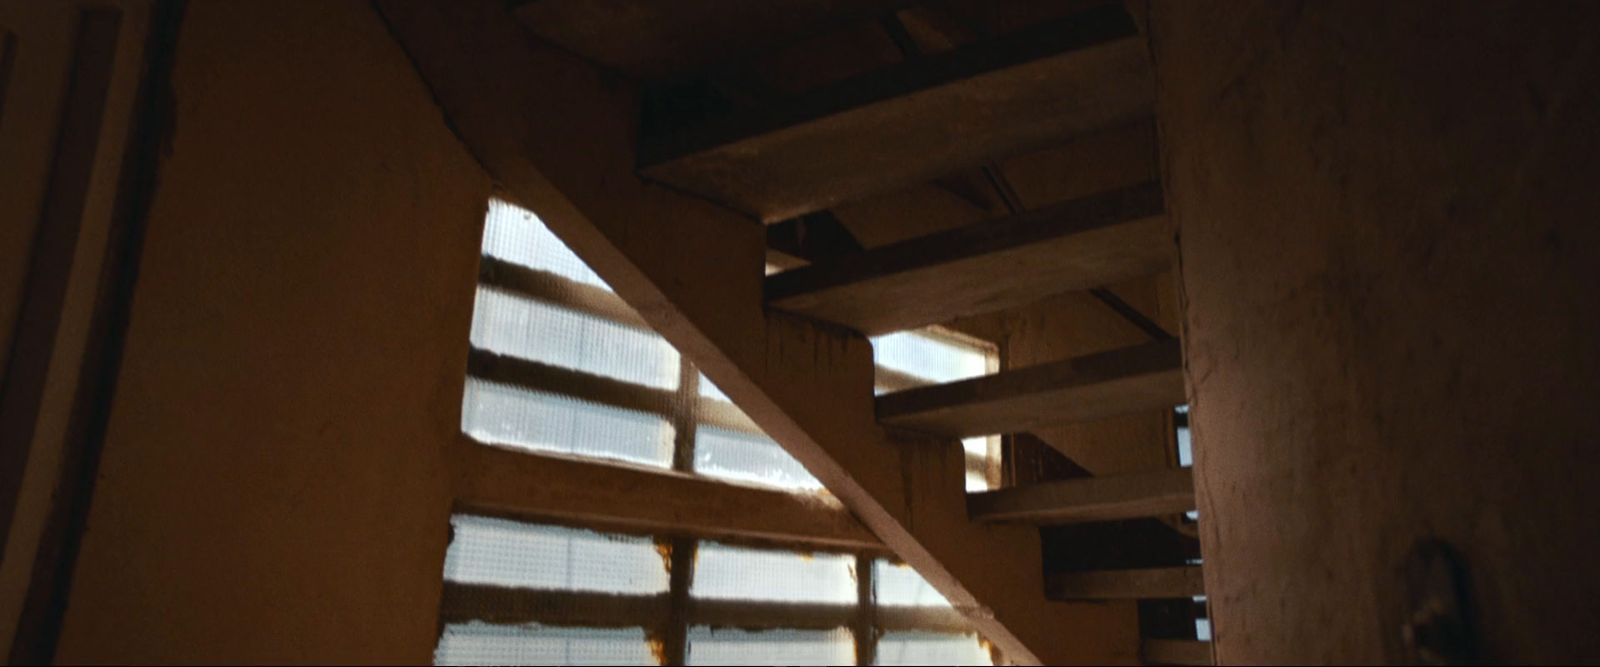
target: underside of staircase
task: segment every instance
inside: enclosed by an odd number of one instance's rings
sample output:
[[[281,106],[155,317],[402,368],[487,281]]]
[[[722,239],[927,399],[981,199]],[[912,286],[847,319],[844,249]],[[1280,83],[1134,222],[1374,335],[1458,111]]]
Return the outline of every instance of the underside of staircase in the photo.
[[[655,329],[687,356],[762,429],[794,455],[887,546],[921,573],[1012,662],[1057,664],[1112,661],[1209,665],[1205,642],[1141,637],[1135,606],[1105,601],[1193,599],[1204,594],[1201,567],[1183,558],[1153,566],[1046,572],[1040,526],[1092,527],[1105,522],[1148,522],[1157,532],[1181,528],[1183,513],[1196,508],[1190,471],[1174,467],[1039,482],[968,495],[960,437],[1018,433],[1174,407],[1185,402],[1182,346],[1154,324],[1145,343],[954,382],[874,394],[873,350],[866,337],[1024,306],[1071,292],[1106,296],[1104,287],[1170,269],[1173,243],[1158,182],[1119,184],[1036,209],[1006,210],[979,225],[956,226],[892,242],[862,245],[829,223],[830,209],[845,202],[984,166],[1007,156],[1064,143],[1118,150],[1127,127],[1149,123],[1154,87],[1137,15],[1119,4],[1094,4],[999,35],[984,36],[792,94],[753,94],[730,108],[696,108],[682,86],[646,86],[531,35],[501,0],[378,0],[379,8],[436,97],[449,123],[507,194],[531,208]],[[788,238],[797,267],[765,276],[772,239]]]

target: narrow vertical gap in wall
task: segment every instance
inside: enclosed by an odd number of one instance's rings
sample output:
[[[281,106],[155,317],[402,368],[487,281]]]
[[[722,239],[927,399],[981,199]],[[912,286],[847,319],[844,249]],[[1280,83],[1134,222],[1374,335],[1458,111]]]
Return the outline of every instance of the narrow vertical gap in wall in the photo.
[[[53,661],[67,604],[74,567],[86,521],[117,382],[148,215],[154,197],[163,148],[173,120],[170,76],[186,0],[157,0],[152,3],[132,121],[129,125],[103,262],[98,276],[89,332],[65,440],[58,486],[36,554],[35,566],[8,660],[14,664],[45,664]]]
[[[877,635],[876,624],[876,603],[873,598],[874,585],[873,574],[873,558],[864,554],[857,554],[855,564],[855,572],[857,584],[857,601],[856,616],[852,624],[852,630],[855,647],[857,665],[877,665],[876,654]]]

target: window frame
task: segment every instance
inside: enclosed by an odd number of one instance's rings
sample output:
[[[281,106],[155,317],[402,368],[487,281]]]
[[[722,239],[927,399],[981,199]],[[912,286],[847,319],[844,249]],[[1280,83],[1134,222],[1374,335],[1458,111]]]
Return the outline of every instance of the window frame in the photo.
[[[874,562],[880,559],[903,565],[887,551],[826,549],[780,541],[715,538],[716,543],[794,553],[836,553],[852,557],[857,594],[849,605],[697,599],[690,595],[700,544],[711,538],[684,533],[648,532],[599,526],[547,517],[512,516],[459,507],[457,513],[541,525],[562,526],[612,534],[647,536],[654,539],[669,576],[668,591],[651,596],[512,588],[445,581],[440,614],[440,640],[451,625],[476,621],[567,627],[643,627],[663,664],[683,664],[688,655],[687,638],[691,628],[700,626],[772,629],[847,629],[853,634],[857,664],[874,664],[878,636],[887,631],[920,631],[947,634],[978,635],[966,618],[954,607],[879,606],[874,597]],[[671,467],[653,469],[696,476],[727,484],[775,487],[697,473],[694,466],[698,428],[705,426],[771,438],[731,402],[700,395],[701,373],[685,355],[678,354],[678,381],[674,390],[652,387],[469,346],[467,378],[572,398],[612,408],[652,414],[666,419],[673,427]],[[659,336],[627,303],[608,289],[493,255],[484,247],[476,284]],[[930,328],[917,333],[985,352],[987,373],[999,371],[998,352],[993,344],[945,329]],[[999,437],[992,437],[982,467],[991,489],[1000,484]],[[932,384],[929,380],[878,366],[879,384],[887,377],[900,388]],[[608,458],[548,452],[558,456],[574,456],[599,466],[617,463]],[[996,665],[1001,662],[995,647],[977,635]],[[507,446],[520,454],[545,455],[544,450]],[[526,211],[510,200],[497,196],[495,204]],[[478,446],[500,445],[463,434]],[[497,610],[483,610],[482,600],[495,600]],[[975,457],[966,455],[969,470]]]

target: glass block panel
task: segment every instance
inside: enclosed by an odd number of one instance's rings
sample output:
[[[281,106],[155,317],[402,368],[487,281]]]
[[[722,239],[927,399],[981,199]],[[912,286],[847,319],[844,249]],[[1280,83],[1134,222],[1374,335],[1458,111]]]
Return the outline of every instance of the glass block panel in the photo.
[[[436,648],[434,663],[439,665],[659,665],[650,647],[642,628],[613,629],[548,627],[534,624],[514,626],[488,624],[478,620],[467,623],[446,625]]]
[[[805,553],[737,547],[707,541],[700,544],[690,593],[693,597],[709,599],[734,599],[802,603],[857,604],[853,554]]]
[[[877,644],[875,665],[993,665],[991,653],[982,644],[976,634],[952,634],[922,631],[890,631],[880,637]]]
[[[947,599],[935,589],[912,567],[880,559],[875,561],[873,567],[874,598],[876,603],[883,606],[916,606],[947,607],[951,606]]]
[[[554,273],[575,281],[610,289],[608,285],[580,259],[532,212],[506,201],[496,198],[490,200],[485,226],[483,248],[484,254],[510,262]]]
[[[776,442],[764,436],[701,425],[696,433],[694,471],[705,476],[733,481],[746,482],[796,491],[816,491],[825,488],[803,466]]]
[[[676,389],[679,373],[679,354],[666,341],[653,333],[639,330],[584,313],[526,298],[492,287],[480,286],[477,292],[470,342],[477,348],[662,389]]]
[[[704,375],[700,374],[698,380],[698,391],[700,396],[724,402],[732,403],[731,399],[727,396]]]
[[[876,364],[934,382],[949,382],[988,374],[988,354],[983,349],[914,332],[900,332],[872,338]]]
[[[465,385],[462,416],[462,431],[477,441],[516,448],[619,460],[655,467],[671,468],[675,432],[670,422],[662,416],[610,407],[553,394],[467,377]]]
[[[695,626],[688,630],[686,663],[690,665],[847,665],[855,663],[855,650],[853,636],[848,629],[822,630],[779,629],[752,631]]]
[[[443,578],[452,582],[550,590],[637,594],[654,594],[666,591],[669,585],[667,566],[652,539],[563,527],[531,524],[500,519],[457,514],[452,517],[453,539],[447,551]]]

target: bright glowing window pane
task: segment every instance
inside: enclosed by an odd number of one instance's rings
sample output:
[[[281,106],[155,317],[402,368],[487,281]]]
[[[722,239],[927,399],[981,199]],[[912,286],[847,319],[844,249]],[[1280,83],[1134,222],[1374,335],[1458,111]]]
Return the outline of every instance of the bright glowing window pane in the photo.
[[[962,444],[966,462],[966,491],[971,492],[980,492],[990,490],[992,486],[988,470],[990,446],[994,436],[983,436],[963,439]]]
[[[507,626],[473,622],[446,625],[437,645],[434,660],[437,665],[658,665],[642,628],[616,629],[551,627],[535,625]]]
[[[698,380],[698,391],[700,396],[711,399],[731,403],[731,399],[727,396],[705,376],[701,374]]]
[[[764,436],[701,425],[696,434],[694,471],[703,475],[727,480],[745,482],[798,491],[815,491],[823,489],[821,482],[809,474],[802,465],[777,443]]]
[[[449,582],[535,589],[637,594],[653,594],[667,591],[669,583],[666,564],[651,539],[554,526],[529,524],[507,520],[456,514],[452,518],[453,538],[446,555],[444,578]]]
[[[484,254],[517,264],[554,273],[572,280],[609,289],[608,285],[583,262],[532,212],[500,199],[491,199],[485,222],[483,249]]]
[[[711,599],[738,599],[782,602],[856,604],[857,594],[853,569],[856,559],[850,554],[807,553],[742,548],[707,541],[700,544],[691,590],[692,597]]]
[[[885,606],[915,606],[950,607],[948,600],[935,589],[918,573],[912,567],[880,559],[875,561],[873,567],[874,598],[877,604]]]
[[[672,389],[676,387],[679,373],[679,354],[657,335],[608,321],[602,318],[523,297],[492,287],[480,287],[477,293],[471,337],[472,345],[481,349],[657,388]]]
[[[954,634],[920,631],[890,631],[878,639],[875,665],[992,665],[992,656],[975,634]]]
[[[462,416],[464,433],[481,442],[516,448],[626,461],[656,467],[671,468],[675,430],[666,419],[657,415],[609,407],[554,394],[530,390],[468,377],[465,384]]]
[[[701,627],[697,626],[688,629],[686,662],[690,665],[838,665],[855,664],[855,648],[852,634],[847,629],[819,630],[776,629],[756,631]]]
[[[974,346],[963,345],[916,332],[901,332],[877,337],[872,340],[878,365],[934,382],[941,383],[985,375],[989,372],[989,360],[985,351]]]

